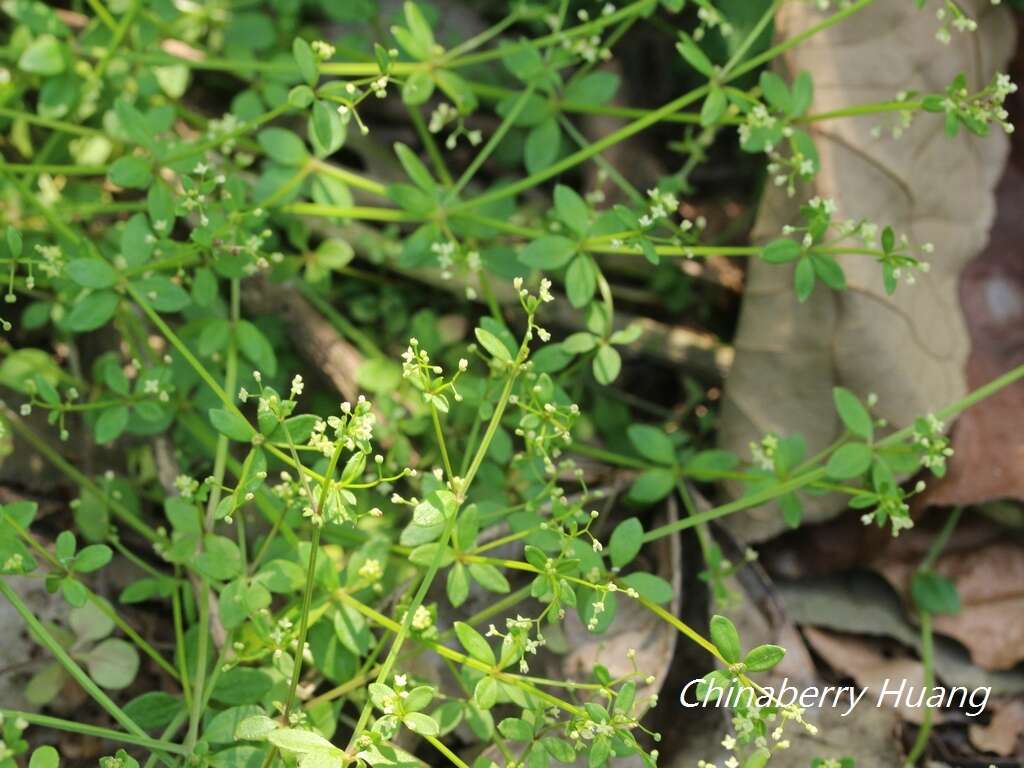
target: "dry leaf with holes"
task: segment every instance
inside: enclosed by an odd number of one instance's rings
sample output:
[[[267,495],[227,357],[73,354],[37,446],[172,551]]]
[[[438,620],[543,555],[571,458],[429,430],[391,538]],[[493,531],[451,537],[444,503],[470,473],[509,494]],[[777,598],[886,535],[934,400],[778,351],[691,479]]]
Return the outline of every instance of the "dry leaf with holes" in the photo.
[[[920,650],[920,628],[911,625],[901,600],[882,577],[867,572],[857,571],[838,577],[828,577],[778,582],[777,587],[788,615],[798,624],[844,633],[891,639],[910,649]],[[1024,670],[986,671],[973,663],[960,643],[940,635],[934,637],[934,658],[938,676],[946,685],[971,688],[990,687],[994,696],[1024,693]]]
[[[954,638],[967,648],[974,662],[985,669],[1008,670],[1024,659],[1024,545],[1011,541],[995,541],[964,551],[948,551],[937,560],[935,570],[955,583],[963,607],[956,615],[935,615],[933,622],[934,631]],[[897,589],[904,593],[917,566],[917,562],[887,558],[873,565]]]
[[[973,389],[986,383],[1024,362],[1024,262],[1020,257],[1020,245],[1024,238],[1024,223],[1019,214],[1020,201],[1024,198],[1024,174],[1011,165],[999,186],[999,210],[990,242],[984,253],[967,267],[961,280],[961,300],[971,340],[971,349],[966,368],[968,386]],[[953,454],[947,476],[929,488],[924,501],[935,505],[967,504],[1007,498],[1024,499],[1024,382],[1017,382],[971,408],[958,418],[952,433]]]
[[[811,455],[832,442],[840,431],[830,391],[841,384],[862,395],[878,393],[878,414],[897,427],[959,398],[966,390],[964,367],[969,344],[957,294],[959,271],[983,249],[995,211],[993,192],[1003,168],[1008,142],[998,131],[983,139],[961,133],[955,140],[946,137],[941,116],[919,115],[899,140],[871,135],[884,118],[836,118],[809,126],[821,156],[821,170],[812,187],[791,200],[775,187],[766,194],[755,230],[761,239],[774,236],[785,224],[794,223],[798,205],[812,195],[835,199],[837,219],[867,219],[907,235],[912,244],[935,243],[931,270],[911,286],[901,285],[892,297],[884,293],[879,265],[870,256],[841,255],[849,290],[838,294],[818,285],[806,303],[798,304],[793,292],[791,267],[752,262],[736,340],[736,358],[727,384],[721,422],[720,445],[743,455],[765,432],[804,434]],[[877,3],[788,52],[785,64],[791,73],[813,71],[816,91],[811,113],[825,112],[864,102],[892,100],[899,91],[942,92],[960,71],[972,86],[984,86],[1006,62],[1013,45],[1014,28],[1006,9],[975,0],[963,5],[979,21],[977,33],[958,35],[937,55],[933,18],[910,3]],[[785,528],[774,504],[723,521],[747,540],[766,540]],[[778,15],[777,28],[785,38],[809,29],[824,17],[808,3],[788,3]],[[806,519],[819,520],[833,516],[845,502],[831,496],[809,501]]]
[[[972,724],[968,730],[971,743],[980,750],[993,753],[1003,757],[1013,756],[1024,757],[1024,747],[1018,749],[1021,735],[1024,731],[1024,700],[1018,698],[1007,701],[996,700],[990,703],[989,709],[993,714],[988,724]]]
[[[924,687],[924,669],[919,661],[908,656],[885,657],[876,644],[854,637],[842,635],[808,626],[804,631],[808,643],[819,656],[840,675],[854,680],[860,688],[868,688],[867,692],[861,702],[861,706],[873,706],[883,686],[890,690],[905,681],[909,689],[920,692]],[[903,697],[900,702],[896,708],[903,719],[919,725],[923,720],[924,708],[907,706]],[[891,706],[891,695],[883,701],[883,706]],[[935,712],[935,722],[941,722],[941,712]]]

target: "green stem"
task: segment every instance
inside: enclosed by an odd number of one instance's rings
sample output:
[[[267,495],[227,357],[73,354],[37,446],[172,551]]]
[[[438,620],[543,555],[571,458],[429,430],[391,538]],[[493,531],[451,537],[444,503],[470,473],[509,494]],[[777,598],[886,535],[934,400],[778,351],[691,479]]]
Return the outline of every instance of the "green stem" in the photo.
[[[512,108],[504,118],[498,128],[491,136],[488,141],[474,157],[470,164],[450,190],[447,197],[449,201],[455,200],[459,194],[472,179],[481,166],[497,147],[511,128],[518,116],[525,107],[538,84],[538,80],[532,80],[521,93]]]
[[[664,118],[703,98],[708,90],[708,86],[701,86],[653,111],[552,164],[546,168],[508,185],[493,189],[475,198],[456,204],[448,209],[449,213],[457,212],[485,205],[534,187],[548,179],[552,178],[642,131]]]
[[[140,9],[140,0],[133,0],[130,9],[124,15],[113,31],[113,35],[108,43],[100,61],[95,69],[95,76],[98,81],[102,80],[113,57],[123,40]]]
[[[750,31],[739,47],[735,51],[722,70],[722,76],[727,75],[743,58],[774,18],[780,4],[782,0],[774,0],[771,4],[767,7],[757,23]]]
[[[65,460],[60,454],[38,435],[17,415],[8,406],[0,406],[4,416],[15,432],[29,443],[49,462],[82,488],[104,502],[119,520],[152,543],[160,539],[155,531],[139,519],[126,507],[115,499],[107,497],[95,482]]]
[[[136,288],[129,283],[124,287],[131,297],[163,335],[193,369],[206,385],[211,389],[228,411],[242,419],[248,421],[238,408],[234,401],[178,336],[141,296]],[[308,476],[320,482],[323,478],[314,471],[295,461],[285,453],[270,443],[264,443],[265,450],[290,466],[301,474]]]
[[[846,117],[867,116],[888,112],[916,111],[923,108],[923,103],[919,101],[897,101],[891,101],[858,105],[825,112],[806,115],[794,119],[794,123],[811,123]]]
[[[433,736],[428,735],[424,738],[453,764],[459,768],[470,768],[468,764],[463,761],[437,738]]]
[[[0,709],[0,716],[6,719],[21,719],[30,724],[80,734],[110,741],[138,746],[154,751],[161,751],[179,755],[188,755],[181,746],[170,742],[141,735],[133,734],[41,714],[10,709]]]
[[[251,567],[257,566],[269,541],[279,530],[290,544],[295,544],[298,540],[296,535],[289,525],[283,521],[284,511],[276,508],[266,488],[259,488],[256,492],[255,502],[263,516],[272,526],[272,533],[261,547],[260,554],[254,561]],[[179,417],[180,422],[207,450],[214,451],[218,435],[209,427],[207,423],[192,412],[182,412]],[[236,479],[241,478],[242,464],[229,453],[227,457],[227,468]]]
[[[385,354],[370,335],[360,329],[343,315],[327,300],[305,281],[300,281],[296,286],[297,290],[316,308],[345,339],[354,343],[365,356],[376,358],[384,358]]]
[[[670,534],[768,502],[785,494],[821,480],[825,477],[825,467],[817,467],[778,484],[699,514],[661,526],[645,533],[643,539],[646,543]],[[942,420],[957,414],[1024,377],[1024,365],[1020,365],[977,389],[960,400],[939,411],[936,416]],[[884,448],[898,444],[910,436],[915,430],[912,424],[875,443],[877,448]]]
[[[372,682],[379,668],[379,666],[358,675],[352,679],[309,700],[306,704],[306,708],[310,709],[323,702],[333,700],[344,696],[351,692],[364,687],[367,683]],[[495,616],[516,605],[529,596],[530,590],[528,585],[513,592],[466,619],[465,623],[475,626]],[[412,649],[407,650],[402,656],[402,660],[415,658],[428,648],[424,645],[420,645]],[[450,628],[440,634],[438,640],[445,641],[454,636],[454,628]]]
[[[175,657],[179,672],[178,677],[181,682],[184,698],[187,706],[191,707],[191,686],[187,672],[187,660],[185,656],[185,634],[182,616],[182,595],[184,587],[183,583],[176,582],[172,596],[172,620],[175,637]]]
[[[636,600],[646,608],[702,648],[724,663],[724,660],[718,650],[713,644],[674,615],[646,598],[640,597]]]
[[[665,118],[704,98],[710,89],[705,84],[648,113],[622,128],[575,152],[546,168],[509,185],[491,190],[475,198],[457,204],[448,209],[450,213],[477,207],[520,193],[564,172],[610,147],[642,131]],[[834,25],[871,4],[875,0],[860,0],[830,16],[818,24],[771,48],[736,68],[732,73],[722,79],[723,83],[733,80],[771,60],[821,31]]]
[[[733,80],[747,73],[756,69],[796,46],[862,10],[872,4],[875,0],[858,0],[842,8],[817,24],[766,50],[735,69],[727,79]]]
[[[102,22],[106,26],[113,32],[116,33],[117,27],[116,21],[106,7],[98,0],[87,0],[88,5],[91,7],[96,15]]]
[[[106,176],[108,166],[42,163],[20,163],[0,162],[0,171],[21,174],[36,174],[40,173],[57,174],[67,176]]]
[[[437,409],[431,402],[431,415],[436,437],[442,456],[445,469],[449,480],[454,477],[454,475],[442,427]]]
[[[948,542],[955,528],[958,523],[963,511],[963,507],[955,507],[950,514],[929,550],[925,558],[921,563],[918,569],[920,571],[928,571],[932,569],[937,559],[944,549]]]
[[[284,103],[277,106],[248,122],[229,132],[196,144],[187,146],[162,159],[162,165],[170,165],[190,158],[221,146],[227,142],[239,139],[260,127],[293,109],[286,100]]]
[[[54,656],[64,669],[112,718],[133,735],[148,738],[144,731],[101,689],[77,663],[34,615],[17,594],[4,579],[0,579],[0,592],[23,619],[33,637]],[[180,750],[167,750],[181,754]]]
[[[924,685],[929,696],[935,683],[932,614],[924,609],[919,611],[921,637],[921,657],[924,674]],[[951,512],[929,550],[917,569],[918,573],[929,571],[933,568],[935,562],[947,544],[962,514],[962,507],[956,507]],[[922,756],[928,744],[933,724],[933,709],[926,706],[923,713],[923,719],[912,747],[905,762],[905,768],[912,768]]]
[[[211,589],[209,579],[203,574],[199,574],[198,606],[199,614],[196,673],[192,688],[192,706],[185,744],[190,751],[194,748],[198,735],[198,728],[204,706],[204,687],[206,680],[209,639],[209,606]],[[219,435],[217,443],[214,462],[214,478],[207,503],[205,518],[202,525],[204,535],[213,529],[216,510],[220,500],[222,486],[226,468],[230,440],[224,435]],[[237,375],[237,349],[233,334],[229,346],[225,377],[225,388],[229,391],[234,391]],[[231,320],[233,329],[239,320],[240,302],[240,292],[239,279],[231,279],[230,295],[231,299]],[[203,544],[201,539],[197,547],[201,553]]]
[[[314,172],[335,178],[351,186],[381,197],[386,197],[386,185],[364,177],[349,170],[317,158],[311,158],[309,162]]]
[[[457,59],[477,49],[490,40],[496,37],[518,20],[518,12],[514,10],[501,20],[475,36],[469,38],[455,47],[445,52],[441,59],[441,63],[447,63]]]
[[[125,290],[142,311],[193,369],[200,378],[211,390],[226,408],[234,414],[243,418],[243,415],[221,385],[217,382],[206,368],[195,356],[188,347],[139,293],[135,286],[129,283],[125,285]]]
[[[190,713],[188,729],[185,737],[184,746],[188,754],[192,753],[198,738],[198,730],[203,711],[204,689],[208,669],[209,621],[210,586],[207,577],[202,575],[196,599],[199,616],[195,676],[192,686],[192,708]]]
[[[703,523],[696,526],[697,539],[709,576],[716,576],[712,572],[712,562],[711,558],[713,543],[707,524]],[[675,484],[688,516],[692,518],[700,514],[684,481],[680,480]]]
[[[935,683],[934,668],[932,618],[931,614],[922,610],[919,615],[921,638],[921,651],[922,665],[924,669],[924,688],[930,693]],[[924,753],[930,737],[933,720],[933,709],[927,705],[923,710],[922,721],[913,745],[904,764],[906,768],[913,768]]]
[[[104,132],[90,127],[51,118],[6,107],[0,107],[0,117],[23,121],[30,124],[55,130],[85,136],[103,136]]]
[[[649,463],[639,459],[627,456],[583,443],[574,442],[567,448],[570,452],[598,460],[609,464],[642,470],[650,467]]]
[[[188,710],[182,707],[176,714],[161,734],[161,739],[167,741],[172,738],[186,721],[188,716]],[[156,761],[158,756],[152,753],[145,763],[143,768],[152,768]]]
[[[284,205],[279,208],[280,212],[301,215],[318,216],[327,218],[354,219],[372,221],[399,222],[419,222],[422,218],[398,209],[362,206],[335,206],[326,204],[297,202]]]
[[[397,626],[396,634],[388,653],[378,672],[376,679],[376,683],[386,683],[397,660],[402,647],[410,632],[413,616],[425,598],[428,591],[439,568],[453,530],[457,514],[453,513],[446,521],[445,526],[439,541],[439,545],[412,601],[407,607],[402,623]],[[372,702],[368,700],[362,709],[359,719],[345,751],[351,751],[368,723],[373,707]]]
[[[450,67],[462,67],[480,64],[502,58],[518,48],[530,47],[539,48],[562,44],[563,42],[577,37],[593,35],[608,26],[614,25],[624,19],[644,13],[656,5],[656,0],[637,0],[610,14],[603,15],[586,22],[567,29],[563,29],[532,39],[471,55],[446,63]]]
[[[322,525],[315,522],[321,519],[328,493],[342,450],[342,442],[339,440],[324,476],[314,522],[301,614],[297,648],[288,695],[283,713],[283,722],[288,723],[288,717],[295,700],[298,683],[300,678],[305,644],[309,626],[308,622],[312,595],[316,581],[316,566]]]
[[[86,591],[87,597],[92,603],[132,640],[141,651],[148,656],[174,679],[180,680],[176,669],[171,665],[114,610],[109,603],[79,581]],[[74,578],[74,574],[63,566],[53,555],[32,536],[30,532],[21,527],[12,517],[6,516],[5,521],[17,534],[24,541],[48,563],[51,568],[69,578]]]
[[[397,659],[402,646],[409,634],[413,616],[422,603],[437,572],[452,533],[458,515],[456,510],[446,521],[437,549],[417,592],[407,609],[404,619],[386,658],[380,669],[377,678],[378,683],[386,682]],[[488,427],[466,475],[461,481],[457,498],[460,506],[487,452],[499,425],[512,391],[513,386],[527,352],[527,342],[524,340],[497,404],[489,422]],[[351,749],[367,724],[372,710],[372,703],[368,701],[363,708],[357,725],[350,740],[348,749]]]
[[[423,119],[418,107],[409,105],[406,109],[411,121],[430,159],[436,174],[443,184],[451,185],[453,180],[438,146]]]
[[[560,698],[526,683],[521,676],[497,670],[466,654],[456,651],[441,643],[421,638],[415,639],[440,656],[484,673],[493,675],[501,681],[513,685],[551,705],[578,716],[582,709]],[[338,594],[339,600],[353,608],[385,629],[396,634],[400,633],[402,625],[352,597],[342,590]],[[354,735],[349,750],[354,742]]]

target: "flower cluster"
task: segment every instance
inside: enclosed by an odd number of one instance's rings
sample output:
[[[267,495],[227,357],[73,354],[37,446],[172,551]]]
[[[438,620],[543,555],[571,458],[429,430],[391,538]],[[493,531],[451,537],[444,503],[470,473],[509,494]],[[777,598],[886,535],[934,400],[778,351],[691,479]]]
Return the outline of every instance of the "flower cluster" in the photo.
[[[421,633],[430,629],[434,623],[434,618],[430,609],[421,604],[416,609],[413,614],[410,624],[413,630]]]
[[[518,659],[518,666],[520,673],[527,674],[530,668],[527,655],[536,655],[539,649],[545,646],[547,642],[540,629],[540,620],[527,618],[517,614],[515,618],[506,618],[506,632],[500,632],[494,624],[490,624],[485,637],[500,637],[502,641],[502,647],[501,656],[502,660],[510,662]]]
[[[60,277],[64,267],[64,254],[59,245],[40,245],[34,247],[41,260],[35,263],[43,274],[50,278]],[[32,263],[29,262],[29,273],[26,279],[26,287],[31,290],[34,286],[34,278],[32,272]]]
[[[907,109],[901,109],[897,111],[889,129],[891,137],[895,140],[899,140],[910,127],[917,113],[912,102],[913,93],[906,91],[900,91],[896,96],[896,102],[907,102]],[[882,125],[876,125],[871,130],[871,135],[875,138],[881,138],[884,129]]]
[[[702,40],[709,30],[718,29],[722,36],[727,37],[733,34],[734,29],[731,23],[707,0],[697,0],[698,9],[697,14],[699,24],[693,31],[692,36],[694,40],[698,41]]]
[[[878,244],[876,249],[869,252],[878,262],[882,270],[883,285],[887,293],[892,294],[900,281],[913,285],[916,280],[916,272],[927,273],[930,268],[929,263],[913,253],[913,247],[906,235],[897,236],[890,226],[882,227],[880,235],[878,225],[862,219],[852,219],[834,220],[836,205],[833,199],[814,196],[800,209],[805,222],[803,226],[789,225],[783,226],[783,235],[802,234],[801,249],[811,249],[814,245],[818,254],[823,255],[826,251],[841,253],[843,249],[840,244],[851,238],[857,238],[867,246]],[[920,255],[932,254],[934,247],[931,243],[923,243],[916,249]],[[826,239],[830,233],[834,234],[834,239]]]
[[[314,526],[321,527],[327,523],[339,524],[354,521],[356,516],[352,513],[357,501],[353,493],[338,483],[331,482],[325,487],[321,484],[313,485],[309,491],[309,503],[302,508],[303,517],[308,518]]]
[[[273,387],[264,386],[262,374],[259,370],[253,371],[252,376],[257,388],[255,396],[257,400],[257,415],[264,421],[270,419],[280,422],[291,416],[297,404],[294,398],[283,399]],[[245,403],[254,396],[247,388],[241,387],[238,393],[239,402]]]
[[[746,112],[743,123],[739,124],[738,131],[741,145],[749,145],[757,133],[769,135],[774,133],[779,123],[779,119],[771,113],[765,105],[758,103]],[[762,149],[769,152],[774,149],[774,144],[770,142],[765,142]]]
[[[456,387],[456,382],[463,373],[468,370],[468,359],[459,359],[458,370],[449,378],[445,378],[443,367],[432,361],[428,352],[422,348],[416,338],[410,338],[408,347],[402,355],[402,377],[422,393],[424,401],[446,414],[449,410],[448,392],[457,403],[463,399]]]
[[[431,244],[430,250],[436,256],[442,279],[451,280],[455,275],[455,270],[459,268],[468,275],[475,275],[480,271],[482,264],[480,253],[473,249],[463,248],[456,240],[441,240]],[[471,300],[475,298],[475,294],[470,294],[467,290],[467,297]]]
[[[796,705],[780,705],[763,689],[748,682],[734,679],[725,686],[732,706],[732,722],[733,733],[725,735],[720,745],[731,754],[721,764],[727,768],[736,768],[749,759],[754,764],[764,764],[769,756],[778,751],[789,749],[791,743],[784,733],[789,722],[802,726],[810,735],[816,735],[818,728],[804,718],[804,710]],[[705,679],[713,678],[718,686],[724,673],[714,672]],[[698,761],[699,768],[716,768],[716,763]],[[758,758],[763,758],[760,763],[756,762]]]
[[[936,19],[941,23],[934,37],[943,44],[949,44],[952,38],[951,29],[961,33],[968,32],[973,32],[977,30],[977,24],[975,20],[964,13],[958,4],[952,0],[944,0],[943,4],[936,10]]]
[[[546,342],[550,340],[550,333],[535,322],[536,313],[542,304],[554,301],[554,297],[550,290],[552,285],[551,281],[545,277],[540,280],[537,295],[531,294],[528,289],[524,287],[524,281],[522,277],[516,277],[513,281],[513,285],[519,297],[521,306],[527,314],[528,326],[525,337],[527,342],[531,340],[535,334],[541,341]]]
[[[773,434],[768,434],[763,437],[760,443],[752,442],[749,445],[753,464],[758,468],[769,471],[774,471],[775,465],[775,454],[779,445],[779,440],[777,436]]]
[[[647,211],[639,217],[639,224],[643,229],[647,229],[655,225],[658,221],[669,219],[675,215],[679,208],[679,202],[676,196],[670,192],[664,191],[657,188],[647,189],[647,195],[650,202]],[[684,222],[683,229],[688,229],[693,226],[691,222]]]
[[[561,450],[557,443],[571,444],[571,428],[580,412],[578,404],[559,404],[548,399],[553,392],[553,383],[547,374],[538,375],[529,370],[525,376],[526,381],[522,395],[513,395],[509,401],[519,409],[521,416],[514,433],[525,440],[527,454],[542,456],[546,469],[551,475],[557,471],[553,461],[559,457]]]
[[[1013,125],[1009,122],[1008,113],[1004,106],[1006,98],[1017,90],[1017,85],[1005,74],[997,73],[990,84],[979,91],[972,93],[967,86],[966,76],[962,74],[957,76],[943,94],[936,94],[925,97],[922,102],[924,109],[931,112],[940,112],[945,113],[947,132],[954,136],[959,125],[963,125],[967,130],[978,135],[986,135],[991,124],[996,124],[1008,134],[1013,132]]]
[[[772,148],[766,148],[770,160],[767,166],[767,170],[774,184],[779,187],[785,187],[787,195],[791,197],[795,195],[797,183],[801,181],[807,181],[813,178],[818,169],[818,160],[811,152],[814,147],[802,145],[796,142],[790,142],[791,148],[790,154],[786,155]],[[792,129],[785,127],[782,132],[784,137],[792,137]]]
[[[175,479],[174,484],[180,496],[186,499],[191,499],[199,489],[200,483],[190,476],[183,474],[179,474]]]
[[[913,442],[921,454],[920,460],[921,466],[929,470],[939,478],[945,474],[947,459],[953,455],[953,450],[949,445],[949,441],[945,434],[945,424],[935,416],[931,414],[914,422]]]
[[[358,108],[361,103],[371,96],[380,99],[386,99],[391,78],[387,71],[361,80],[346,82],[340,86],[340,94],[337,89],[331,91],[331,99],[341,103],[335,108],[345,127],[354,119],[362,135],[369,134],[369,128],[363,121],[359,113]],[[392,49],[387,52],[388,57],[397,56],[399,51]]]
[[[574,715],[565,725],[564,732],[578,753],[601,754],[610,752],[610,743],[615,742],[636,746],[635,731],[640,730],[656,743],[661,741],[661,734],[650,730],[643,726],[636,712],[646,705],[653,707],[657,704],[657,694],[640,699],[636,697],[635,684],[632,680],[624,683],[616,694],[607,678],[598,676],[606,687],[605,692],[611,704],[607,708],[593,701],[587,703],[578,715]],[[658,750],[652,750],[642,758],[645,766],[654,766],[659,756]]]
[[[924,490],[926,484],[920,480],[911,492],[906,492],[896,483],[886,483],[873,491],[860,493],[852,497],[850,504],[852,508],[859,509],[873,507],[872,511],[862,514],[861,521],[864,525],[877,524],[880,528],[890,523],[893,537],[897,537],[901,531],[912,528],[914,524],[906,499]]]
[[[902,280],[908,285],[913,285],[916,281],[916,272],[927,273],[930,269],[930,263],[919,258],[909,253],[911,246],[908,238],[904,233],[894,240],[890,235],[891,231],[888,227],[882,233],[882,254],[877,257],[882,267],[883,273],[883,279],[887,292],[892,293],[895,289],[897,283]],[[930,243],[925,243],[920,246],[920,253],[929,254],[934,251],[934,246]]]
[[[611,60],[612,55],[611,50],[607,47],[602,45],[602,37],[598,34],[579,36],[564,36],[562,40],[562,47],[589,64],[594,62]],[[591,20],[591,13],[585,9],[578,9],[577,17],[583,24]],[[559,32],[560,20],[555,16],[551,16],[548,20],[553,32]],[[610,3],[605,3],[600,14],[606,16],[615,12],[615,6]]]
[[[360,567],[357,572],[358,576],[363,579],[372,584],[377,582],[382,578],[384,571],[380,561],[376,558],[368,558]]]
[[[311,43],[310,46],[316,57],[321,61],[332,59],[336,52],[335,46],[323,40],[316,40]]]
[[[372,451],[371,443],[376,417],[371,403],[361,394],[354,406],[347,400],[340,405],[340,415],[334,415],[317,421],[309,438],[308,445],[328,457],[334,454],[338,445],[350,451],[357,451],[365,455]]]
[[[450,124],[454,124],[453,129],[446,138],[444,144],[449,151],[455,149],[460,138],[464,136],[471,146],[477,146],[483,141],[483,133],[478,129],[467,129],[463,115],[454,106],[447,102],[442,102],[431,113],[428,125],[429,132],[433,134],[439,134]]]
[[[220,118],[214,118],[208,121],[205,133],[205,139],[216,146],[219,152],[225,155],[230,155],[235,151],[237,139],[240,129],[243,129],[244,124],[233,112],[227,112]],[[243,156],[239,155],[238,161],[248,161],[251,156]]]

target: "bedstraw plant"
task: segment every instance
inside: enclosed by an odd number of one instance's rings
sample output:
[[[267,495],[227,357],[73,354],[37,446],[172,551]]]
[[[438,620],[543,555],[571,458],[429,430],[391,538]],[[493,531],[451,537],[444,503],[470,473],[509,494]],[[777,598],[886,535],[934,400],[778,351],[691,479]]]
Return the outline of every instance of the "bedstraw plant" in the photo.
[[[643,329],[618,322],[608,258],[633,258],[653,272],[681,260],[723,256],[761,260],[791,271],[796,300],[847,287],[839,254],[876,261],[886,291],[906,290],[934,247],[816,197],[803,200],[800,218],[763,245],[735,246],[707,242],[704,220],[679,214],[695,169],[714,140],[734,142],[764,169],[766,181],[799,198],[820,168],[808,125],[835,120],[939,120],[950,134],[1010,129],[1002,102],[1016,87],[1002,74],[986,85],[957,78],[947,90],[815,113],[813,72],[783,73],[772,65],[789,50],[870,7],[874,0],[821,3],[821,22],[792,39],[771,39],[779,0],[759,2],[754,17],[712,0],[635,0],[621,5],[557,0],[487,4],[488,27],[455,39],[433,4],[408,2],[391,18],[371,0],[180,5],[154,0],[90,0],[63,8],[30,0],[9,0],[0,61],[3,308],[1,442],[32,449],[75,493],[58,531],[29,497],[0,506],[0,592],[47,655],[24,694],[40,709],[71,680],[93,700],[78,719],[3,708],[0,766],[20,765],[32,734],[57,730],[95,737],[107,747],[104,768],[139,766],[557,765],[583,760],[596,768],[629,757],[657,764],[659,736],[645,724],[661,684],[629,654],[626,674],[595,666],[586,680],[546,676],[550,644],[569,633],[613,634],[621,605],[634,602],[707,651],[707,684],[750,687],[785,654],[776,646],[745,647],[729,619],[715,615],[706,638],[670,611],[672,586],[637,559],[645,545],[696,528],[716,598],[726,599],[731,568],[705,527],[710,521],[770,503],[795,528],[808,494],[844,493],[866,523],[898,531],[911,526],[905,478],[922,468],[941,476],[950,453],[944,425],[964,409],[1023,376],[1019,368],[905,429],[890,430],[854,392],[834,390],[844,433],[827,450],[810,456],[800,435],[767,435],[746,457],[709,449],[695,436],[640,422],[618,431],[613,386]],[[619,40],[639,24],[664,31],[693,87],[653,110],[620,106],[611,60]],[[279,317],[279,288],[296,297],[356,354],[353,392],[340,395],[302,365]],[[726,765],[758,768],[787,746],[791,728],[814,728],[795,707],[738,705]],[[648,129],[668,125],[684,138],[686,158],[676,171],[637,190],[602,155]],[[628,498],[638,515],[613,518],[585,469],[594,461],[631,471]],[[743,495],[705,511],[695,509],[686,483],[740,482]],[[470,323],[468,332],[443,322],[434,308],[388,285],[428,285]],[[66,622],[41,621],[23,595],[32,579],[69,606]],[[616,204],[573,188],[573,172],[591,163],[616,189]],[[690,514],[656,526],[641,510],[679,494]],[[936,27],[940,40],[972,29],[960,7],[946,1]],[[590,114],[620,118],[620,127],[586,140],[578,122]],[[142,608],[158,614],[167,633],[152,637],[132,620]],[[131,576],[117,595],[97,575],[118,565]],[[397,143],[377,124],[398,114],[406,127]],[[42,745],[29,765],[57,766],[58,751]]]

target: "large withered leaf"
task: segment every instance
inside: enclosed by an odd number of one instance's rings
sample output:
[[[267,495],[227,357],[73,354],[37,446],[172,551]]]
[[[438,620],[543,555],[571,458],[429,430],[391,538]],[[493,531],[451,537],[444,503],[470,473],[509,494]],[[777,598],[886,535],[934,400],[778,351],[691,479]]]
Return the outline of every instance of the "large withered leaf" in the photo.
[[[1024,194],[1024,173],[1010,164],[998,188],[998,213],[988,248],[964,270],[959,293],[972,345],[966,367],[967,385],[973,389],[1024,363],[1024,261],[1020,258],[1024,232],[1024,221],[1018,213]],[[952,444],[954,451],[946,477],[929,489],[923,500],[931,504],[968,504],[1008,498],[1024,499],[1024,382],[1017,382],[974,406],[959,417],[953,429]],[[1015,145],[1014,157],[1020,152]]]
[[[969,340],[957,296],[959,271],[984,247],[994,214],[993,192],[1005,161],[1007,140],[995,133],[983,139],[962,134],[952,140],[945,136],[942,117],[919,115],[899,140],[873,137],[872,129],[893,124],[884,117],[835,119],[810,125],[823,166],[812,188],[791,199],[775,187],[767,193],[755,231],[760,240],[776,237],[786,223],[794,223],[797,206],[812,194],[835,199],[838,218],[866,218],[907,234],[913,244],[935,243],[931,271],[889,297],[884,293],[879,266],[869,257],[845,254],[839,258],[850,289],[840,295],[818,286],[807,302],[799,305],[793,293],[791,269],[756,261],[751,265],[736,343],[736,359],[726,387],[720,434],[721,446],[745,455],[749,444],[767,432],[804,434],[811,455],[833,441],[839,432],[830,390],[840,384],[863,396],[874,391],[879,397],[878,413],[897,427],[958,398],[966,391],[964,366]],[[815,81],[813,112],[829,111],[861,103],[891,100],[900,91],[940,92],[962,71],[972,87],[981,87],[1005,64],[1013,42],[1013,27],[1005,10],[976,0],[964,5],[980,23],[975,35],[956,35],[950,45],[937,51],[932,20],[909,3],[877,3],[790,51],[785,62],[789,72],[811,71]],[[725,520],[737,534],[749,540],[767,539],[785,527],[774,505]],[[824,18],[807,3],[785,4],[778,18],[780,33],[791,38]],[[806,518],[819,521],[837,513],[843,500],[821,496],[810,501]]]

